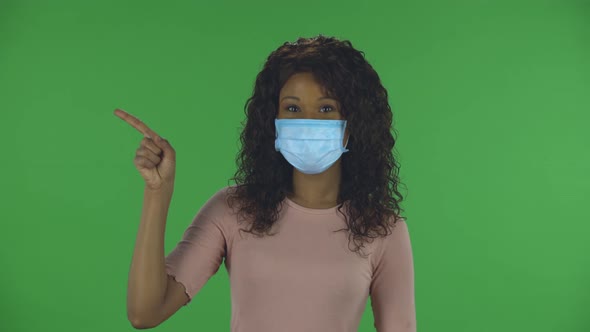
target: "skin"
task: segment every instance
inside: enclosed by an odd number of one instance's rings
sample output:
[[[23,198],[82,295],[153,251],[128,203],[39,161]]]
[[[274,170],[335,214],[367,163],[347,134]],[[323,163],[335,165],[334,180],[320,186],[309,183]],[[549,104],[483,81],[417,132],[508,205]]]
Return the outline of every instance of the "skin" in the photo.
[[[296,73],[289,78],[280,91],[279,100],[279,107],[277,114],[277,119],[310,119],[345,120],[340,111],[340,101],[330,98],[326,98],[322,87],[315,79],[311,73]],[[341,157],[333,165],[323,172],[318,174],[307,174],[299,172],[296,168],[293,168],[293,184],[294,192],[287,194],[287,197],[299,205],[310,208],[323,209],[337,206],[337,197],[340,189],[341,175]],[[347,126],[342,144],[345,144],[349,135]]]

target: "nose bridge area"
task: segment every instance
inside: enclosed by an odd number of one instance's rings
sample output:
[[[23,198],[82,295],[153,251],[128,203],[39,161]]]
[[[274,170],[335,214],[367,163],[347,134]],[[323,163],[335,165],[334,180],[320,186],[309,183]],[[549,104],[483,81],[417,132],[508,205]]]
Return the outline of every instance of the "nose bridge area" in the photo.
[[[322,117],[321,114],[313,113],[309,114],[301,114],[303,115],[299,118],[306,119],[323,119],[326,117]]]
[[[291,113],[297,118],[304,119],[320,119],[318,112],[314,112],[314,109],[315,105],[304,100],[300,100],[298,104],[300,108],[300,112],[295,113]]]

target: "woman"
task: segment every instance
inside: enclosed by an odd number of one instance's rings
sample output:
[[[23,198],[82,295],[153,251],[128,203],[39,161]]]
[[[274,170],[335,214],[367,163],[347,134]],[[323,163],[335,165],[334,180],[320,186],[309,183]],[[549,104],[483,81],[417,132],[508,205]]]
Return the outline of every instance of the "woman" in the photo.
[[[210,198],[199,211],[172,252],[164,258],[163,241],[166,215],[173,189],[176,153],[169,143],[136,118],[120,110],[114,112],[145,135],[137,152],[135,164],[145,180],[144,206],[129,278],[128,299],[128,316],[133,326],[140,328],[157,326],[190,301],[218,269],[223,259],[230,277],[232,300],[231,331],[356,331],[370,295],[376,331],[416,331],[413,258],[409,233],[405,220],[399,215],[402,197],[397,188],[399,167],[392,154],[395,141],[390,132],[392,115],[386,92],[376,72],[364,58],[364,53],[355,49],[350,42],[320,35],[313,38],[299,38],[295,43],[286,43],[270,54],[256,81],[253,94],[245,104],[246,119],[241,137],[242,149],[237,157],[238,169],[233,179],[237,183],[221,189]],[[367,245],[369,253],[359,253]]]

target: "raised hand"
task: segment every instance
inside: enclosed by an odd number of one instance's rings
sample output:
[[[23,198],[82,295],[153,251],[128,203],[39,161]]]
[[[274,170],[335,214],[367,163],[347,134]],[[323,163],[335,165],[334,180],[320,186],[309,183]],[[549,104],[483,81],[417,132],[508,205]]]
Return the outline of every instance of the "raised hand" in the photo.
[[[175,151],[166,139],[164,139],[136,117],[120,109],[115,109],[114,114],[135,128],[144,135],[139,147],[136,151],[136,155],[134,159],[134,163],[144,180],[148,188],[154,190],[158,190],[167,185],[173,186],[175,177],[176,155]]]

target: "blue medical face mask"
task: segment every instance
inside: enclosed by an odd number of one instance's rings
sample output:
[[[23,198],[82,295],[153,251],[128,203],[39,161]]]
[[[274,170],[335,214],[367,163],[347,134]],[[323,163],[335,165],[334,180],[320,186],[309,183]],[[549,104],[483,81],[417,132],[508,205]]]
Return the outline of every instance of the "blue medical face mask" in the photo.
[[[276,136],[275,145],[275,150],[280,151],[287,161],[302,173],[309,174],[315,174],[322,173],[336,162],[342,153],[349,151],[346,147],[348,138],[344,147],[342,145],[347,120],[292,119],[275,119]]]

